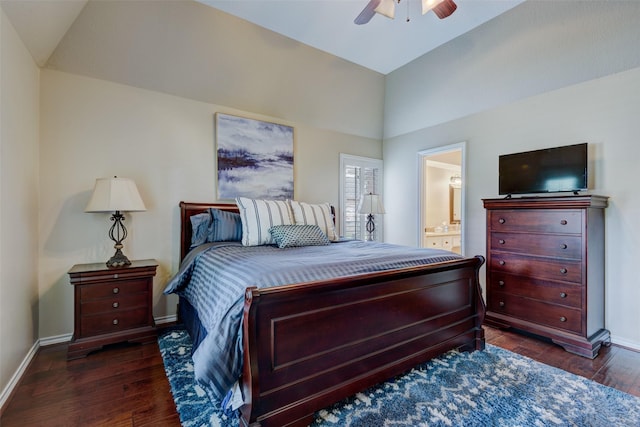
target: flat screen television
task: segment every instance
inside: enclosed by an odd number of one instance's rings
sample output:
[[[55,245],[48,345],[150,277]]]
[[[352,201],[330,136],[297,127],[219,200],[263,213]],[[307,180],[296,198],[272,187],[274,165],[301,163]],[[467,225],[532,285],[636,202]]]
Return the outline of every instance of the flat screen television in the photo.
[[[499,156],[499,195],[549,193],[556,192],[576,192],[587,189],[588,185],[587,166],[587,143],[509,154]]]

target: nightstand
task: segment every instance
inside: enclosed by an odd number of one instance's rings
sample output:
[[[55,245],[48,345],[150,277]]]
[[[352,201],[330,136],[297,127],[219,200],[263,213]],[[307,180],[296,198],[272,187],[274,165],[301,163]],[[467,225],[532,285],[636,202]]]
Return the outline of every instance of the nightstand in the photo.
[[[153,281],[158,263],[154,259],[133,261],[130,266],[118,268],[107,268],[105,263],[83,264],[74,265],[69,271],[70,282],[74,287],[74,334],[68,348],[67,360],[84,357],[92,351],[99,350],[105,345],[124,341],[144,343],[154,342],[157,337],[152,311]]]

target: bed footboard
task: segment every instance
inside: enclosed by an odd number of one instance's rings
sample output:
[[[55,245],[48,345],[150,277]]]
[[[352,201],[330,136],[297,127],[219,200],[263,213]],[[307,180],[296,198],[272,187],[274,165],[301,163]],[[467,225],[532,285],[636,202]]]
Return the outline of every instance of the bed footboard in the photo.
[[[484,262],[483,256],[473,258],[335,280],[262,289],[250,288],[246,291],[244,319],[244,368],[242,381],[245,404],[241,409],[243,426],[289,426],[308,425],[316,411],[405,371],[451,349],[470,351],[484,348],[484,332],[481,326],[485,310],[478,279],[478,270]]]

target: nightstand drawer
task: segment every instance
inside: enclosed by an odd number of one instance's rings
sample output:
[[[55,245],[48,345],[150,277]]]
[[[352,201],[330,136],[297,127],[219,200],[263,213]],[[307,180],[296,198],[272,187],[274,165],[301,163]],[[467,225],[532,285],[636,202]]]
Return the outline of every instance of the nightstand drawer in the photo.
[[[488,302],[488,310],[498,313],[507,314],[520,319],[551,327],[563,329],[574,332],[580,333],[582,329],[581,324],[581,310],[554,305],[540,301],[497,292],[491,295]]]
[[[582,214],[580,210],[550,210],[544,211],[533,209],[535,210],[495,210],[489,212],[490,219],[489,223],[492,231],[502,232],[509,231],[533,232],[546,233],[559,233],[578,234],[582,232]]]
[[[582,286],[578,284],[569,284],[544,280],[523,276],[517,276],[503,273],[491,272],[488,286],[490,293],[497,292],[506,293],[528,298],[536,299],[555,304],[578,308],[582,308]]]
[[[148,299],[148,293],[143,292],[132,295],[113,295],[109,298],[88,300],[81,303],[81,313],[85,313],[96,314],[109,312],[114,314],[125,310],[142,307],[146,307]]]
[[[109,283],[86,285],[80,289],[80,296],[83,301],[90,299],[94,299],[112,297],[115,295],[129,295],[142,292],[146,292],[148,287],[148,281],[143,279],[136,280],[130,280],[114,281]]]
[[[96,315],[82,316],[81,323],[82,336],[87,336],[114,332],[148,325],[148,311],[146,307],[142,308],[111,313]]]
[[[582,259],[582,237],[575,235],[557,235],[509,233],[495,232],[490,234],[490,250],[546,256],[575,259],[579,260]]]

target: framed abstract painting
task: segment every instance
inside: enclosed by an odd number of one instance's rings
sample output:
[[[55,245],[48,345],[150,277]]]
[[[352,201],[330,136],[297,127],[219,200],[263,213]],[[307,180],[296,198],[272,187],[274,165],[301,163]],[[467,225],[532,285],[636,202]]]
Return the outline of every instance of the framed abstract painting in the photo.
[[[215,113],[215,119],[218,195],[218,200],[230,200],[240,196],[259,199],[294,199],[294,127],[220,113]]]

